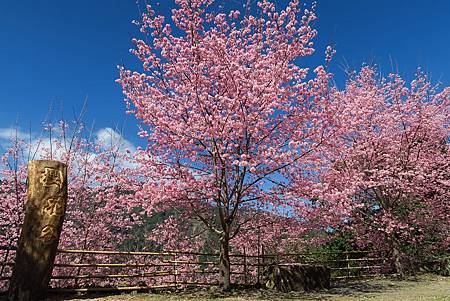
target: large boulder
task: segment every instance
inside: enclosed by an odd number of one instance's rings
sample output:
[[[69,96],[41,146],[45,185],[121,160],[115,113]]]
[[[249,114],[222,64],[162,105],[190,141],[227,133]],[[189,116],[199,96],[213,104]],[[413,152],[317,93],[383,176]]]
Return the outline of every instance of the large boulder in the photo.
[[[450,257],[442,257],[444,258],[440,258],[423,262],[422,265],[421,269],[422,271],[432,273],[443,276],[450,276]]]
[[[299,264],[277,264],[268,267],[265,272],[266,280],[266,288],[273,289],[284,292],[295,291],[307,291],[321,289],[326,289],[330,288],[330,270],[328,267],[321,265]]]

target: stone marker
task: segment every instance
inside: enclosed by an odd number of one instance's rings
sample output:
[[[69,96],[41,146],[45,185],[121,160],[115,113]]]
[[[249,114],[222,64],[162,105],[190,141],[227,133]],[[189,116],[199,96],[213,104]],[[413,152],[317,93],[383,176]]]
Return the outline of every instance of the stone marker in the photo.
[[[15,263],[9,289],[9,301],[17,301],[39,300],[45,298],[45,294],[49,284],[64,218],[67,198],[67,166],[61,162],[46,160],[33,160],[28,163],[28,187],[25,218],[17,248]]]

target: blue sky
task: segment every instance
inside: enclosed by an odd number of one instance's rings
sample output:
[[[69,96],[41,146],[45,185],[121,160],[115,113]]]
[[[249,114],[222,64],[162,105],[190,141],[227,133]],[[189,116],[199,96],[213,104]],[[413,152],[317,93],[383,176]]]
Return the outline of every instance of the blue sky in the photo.
[[[38,132],[51,104],[53,105],[53,120],[59,119],[62,111],[65,119],[71,119],[73,112],[81,109],[84,99],[88,97],[88,113],[85,121],[89,124],[94,121],[97,129],[123,125],[125,137],[134,144],[144,144],[136,135],[137,130],[136,123],[132,116],[127,116],[120,87],[114,81],[118,75],[116,66],[123,62],[127,66],[136,66],[137,60],[128,53],[131,38],[139,33],[131,21],[139,16],[135,0],[80,0],[74,1],[58,0],[1,0],[0,8],[0,140],[5,139],[9,128],[17,123],[25,133],[30,126],[33,132]],[[324,46],[331,43],[336,46],[337,54],[331,69],[336,75],[339,84],[343,83],[342,65],[357,68],[364,62],[374,62],[386,73],[391,71],[391,60],[403,77],[410,79],[418,65],[427,71],[435,82],[439,80],[445,85],[450,85],[450,61],[448,54],[450,43],[450,1],[446,0],[318,0],[318,20],[316,24],[319,34],[317,39],[318,53],[314,58],[305,60],[305,64],[322,62]],[[160,0],[164,11],[173,0]],[[246,0],[227,0],[238,3]],[[279,0],[279,4],[288,2]]]

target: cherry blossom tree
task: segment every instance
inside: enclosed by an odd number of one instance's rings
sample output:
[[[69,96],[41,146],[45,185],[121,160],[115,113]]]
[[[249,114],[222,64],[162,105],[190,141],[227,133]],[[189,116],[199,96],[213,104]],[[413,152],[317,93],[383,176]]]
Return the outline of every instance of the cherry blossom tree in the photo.
[[[328,89],[329,75],[323,66],[318,66],[312,74],[309,69],[298,65],[302,57],[309,56],[314,52],[312,39],[318,34],[311,24],[316,18],[313,10],[302,9],[299,0],[293,0],[282,10],[276,8],[275,3],[266,0],[257,1],[257,10],[247,9],[245,15],[236,9],[226,13],[214,11],[216,3],[212,0],[175,0],[176,6],[167,20],[149,5],[138,23],[143,34],[142,39],[132,39],[136,47],[131,51],[142,63],[143,71],[132,71],[120,66],[120,78],[118,82],[123,88],[130,114],[134,114],[141,123],[140,135],[148,140],[148,148],[138,153],[136,159],[140,169],[140,182],[133,176],[129,181],[130,190],[137,192],[127,201],[137,203],[150,213],[175,210],[179,217],[167,219],[167,229],[172,229],[172,223],[195,220],[218,238],[220,253],[220,284],[225,290],[230,288],[230,242],[257,220],[260,211],[271,212],[274,218],[283,212],[300,222],[303,211],[292,208],[304,208],[304,200],[283,193],[283,188],[289,186],[287,174],[296,173],[298,179],[306,175],[305,169],[314,162],[314,150],[331,136],[332,113],[329,109]],[[333,49],[329,48],[327,54],[327,61]]]
[[[334,143],[327,146],[322,153],[325,172],[320,175],[320,183],[316,186],[315,195],[333,213],[340,212],[334,219],[334,226],[344,225],[343,229],[354,233],[359,247],[369,246],[394,256],[396,269],[399,274],[404,274],[404,257],[408,248],[425,253],[438,249],[444,250],[449,248],[450,221],[449,217],[450,179],[449,126],[450,88],[441,89],[431,84],[423,72],[419,70],[416,77],[409,85],[396,74],[390,74],[388,78],[382,78],[375,68],[365,67],[358,73],[351,76],[344,91],[334,90],[333,101],[340,116],[339,135],[335,136]]]

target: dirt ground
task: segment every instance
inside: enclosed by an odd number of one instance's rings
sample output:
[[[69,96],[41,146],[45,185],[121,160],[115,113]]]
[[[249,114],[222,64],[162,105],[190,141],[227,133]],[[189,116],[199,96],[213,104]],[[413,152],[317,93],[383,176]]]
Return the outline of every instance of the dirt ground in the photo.
[[[224,295],[216,289],[207,289],[159,293],[133,293],[118,295],[102,296],[88,295],[70,296],[53,298],[52,300],[91,301],[161,301],[169,300],[176,301],[198,300],[203,301],[220,299],[230,301],[259,300],[289,300],[316,301],[320,300],[341,301],[354,301],[359,300],[382,301],[391,300],[396,301],[429,300],[450,301],[450,277],[442,277],[431,275],[420,275],[422,276],[410,277],[401,281],[396,279],[384,278],[335,283],[331,289],[319,292],[301,293],[280,293],[268,290],[260,289],[235,290]]]
[[[184,292],[180,292],[152,294],[136,293],[102,297],[84,296],[64,298],[58,300],[81,300],[110,301],[160,301],[171,300],[176,301],[195,300],[204,301],[218,299],[231,301],[258,300],[305,300],[309,301],[316,300],[345,301],[363,300],[378,301],[391,300],[396,301],[425,300],[450,300],[450,277],[442,277],[431,275],[420,275],[422,276],[412,277],[400,281],[395,279],[384,278],[335,283],[332,288],[326,291],[307,293],[279,293],[267,290],[237,290],[224,295],[220,293],[215,289],[208,289]]]

